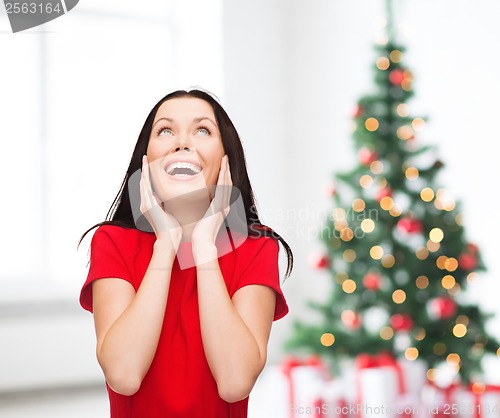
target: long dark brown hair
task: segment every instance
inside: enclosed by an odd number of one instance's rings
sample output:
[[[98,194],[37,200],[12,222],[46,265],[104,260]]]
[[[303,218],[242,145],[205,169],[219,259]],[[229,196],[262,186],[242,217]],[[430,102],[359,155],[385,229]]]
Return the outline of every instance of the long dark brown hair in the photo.
[[[165,101],[177,98],[188,97],[202,99],[211,105],[220,131],[223,148],[229,160],[232,181],[235,191],[239,191],[243,203],[245,215],[247,232],[249,236],[268,236],[278,240],[282,245],[287,255],[287,266],[285,278],[289,276],[293,267],[293,254],[290,247],[284,239],[271,228],[262,224],[259,218],[254,196],[247,170],[246,160],[240,138],[230,118],[216,99],[206,92],[201,90],[180,90],[171,93],[162,98],[153,108],[149,114],[140,133],[127,170],[119,190],[106,216],[106,220],[95,225],[85,231],[79,241],[79,244],[87,234],[96,227],[104,225],[115,225],[129,228],[138,229],[135,220],[129,192],[131,176],[142,168],[142,158],[146,154],[153,123],[158,109]]]

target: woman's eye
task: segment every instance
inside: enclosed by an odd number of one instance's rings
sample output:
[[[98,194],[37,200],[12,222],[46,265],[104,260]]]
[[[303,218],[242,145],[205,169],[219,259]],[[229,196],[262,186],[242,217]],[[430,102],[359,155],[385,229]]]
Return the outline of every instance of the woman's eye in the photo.
[[[158,131],[158,135],[171,135],[172,133],[172,131],[168,128],[162,128]]]
[[[206,128],[200,128],[199,130],[198,128],[198,133],[205,136],[210,134],[210,131]]]

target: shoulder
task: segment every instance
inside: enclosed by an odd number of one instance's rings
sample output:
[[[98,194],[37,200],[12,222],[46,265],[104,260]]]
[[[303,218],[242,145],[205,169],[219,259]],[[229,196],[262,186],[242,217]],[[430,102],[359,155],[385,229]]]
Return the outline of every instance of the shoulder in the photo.
[[[136,240],[147,239],[151,234],[147,232],[140,231],[134,228],[127,228],[123,226],[117,225],[112,225],[107,224],[97,227],[91,240],[109,239],[116,242],[122,242],[132,240]]]
[[[121,252],[127,252],[128,249],[137,248],[154,238],[153,234],[141,231],[134,228],[129,228],[117,225],[106,224],[104,225],[100,225],[95,231],[92,238],[91,246],[92,248],[101,247],[112,246]]]
[[[271,253],[279,253],[279,244],[278,240],[272,237],[263,235],[248,235],[243,239],[235,240],[235,245],[236,249],[239,253],[244,254],[250,258],[252,258],[258,254],[262,252]]]

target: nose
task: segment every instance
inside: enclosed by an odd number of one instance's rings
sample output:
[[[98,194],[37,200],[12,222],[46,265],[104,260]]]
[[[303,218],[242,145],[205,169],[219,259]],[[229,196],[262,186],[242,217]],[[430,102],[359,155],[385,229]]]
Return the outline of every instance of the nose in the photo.
[[[178,136],[178,140],[176,144],[174,144],[174,152],[178,152],[182,150],[189,152],[193,150],[193,148],[189,141],[184,134],[183,136]]]

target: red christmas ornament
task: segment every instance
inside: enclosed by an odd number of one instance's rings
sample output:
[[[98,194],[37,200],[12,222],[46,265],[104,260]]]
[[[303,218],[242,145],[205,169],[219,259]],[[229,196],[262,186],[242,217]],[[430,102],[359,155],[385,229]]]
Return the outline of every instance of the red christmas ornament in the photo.
[[[380,289],[381,285],[381,275],[375,272],[368,272],[363,278],[362,282],[365,288],[369,290],[376,291]]]
[[[399,85],[404,81],[405,77],[404,71],[400,69],[393,69],[389,74],[389,81],[394,85]]]
[[[358,118],[362,116],[364,110],[362,106],[358,105],[357,105],[354,110],[353,115],[354,118]]]
[[[414,324],[413,320],[409,315],[405,314],[395,313],[390,319],[390,324],[392,328],[396,331],[409,331],[413,328]]]
[[[473,253],[466,252],[461,254],[458,258],[458,263],[460,268],[466,271],[470,271],[475,269],[477,266],[477,254]]]
[[[397,224],[397,229],[405,233],[410,234],[421,232],[423,228],[421,221],[420,221],[416,219],[406,217],[400,219]]]
[[[452,299],[448,297],[438,297],[429,301],[427,305],[427,309],[430,317],[436,319],[447,319],[451,317],[456,313],[457,307],[456,302]]]
[[[379,202],[385,197],[391,197],[392,195],[392,191],[389,187],[385,187],[380,189],[377,195],[377,201]]]
[[[328,267],[330,263],[330,258],[325,254],[315,254],[311,256],[310,257],[310,266],[315,269],[323,269]]]
[[[332,197],[336,196],[336,189],[333,185],[329,185],[325,187],[325,191],[326,195]]]
[[[358,152],[358,158],[361,164],[367,166],[368,166],[374,161],[378,159],[378,154],[374,151],[366,147],[362,147]]]
[[[341,319],[346,328],[353,330],[359,329],[361,325],[361,318],[360,314],[351,310],[344,310],[341,315]]]
[[[472,243],[468,243],[466,246],[466,252],[470,253],[474,253],[477,254],[479,250],[478,246],[477,245]]]

